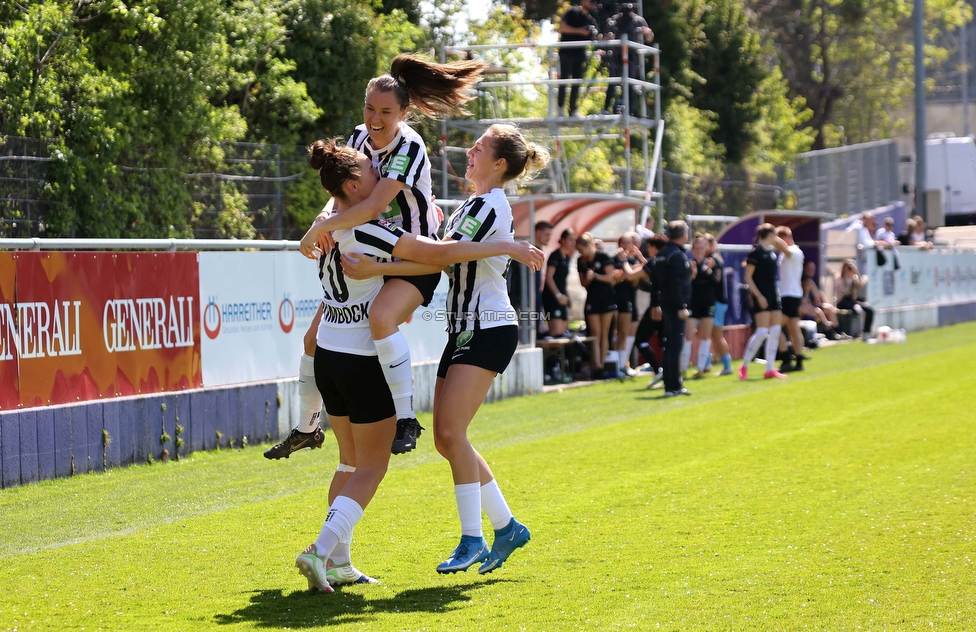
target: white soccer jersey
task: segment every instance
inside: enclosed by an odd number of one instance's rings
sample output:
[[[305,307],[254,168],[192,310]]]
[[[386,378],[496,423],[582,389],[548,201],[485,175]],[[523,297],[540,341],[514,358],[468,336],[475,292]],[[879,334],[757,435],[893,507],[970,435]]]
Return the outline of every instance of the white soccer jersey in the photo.
[[[804,256],[800,247],[795,244],[787,247],[792,256],[788,257],[781,253],[779,257],[779,279],[780,297],[786,297],[800,298],[803,296],[802,283],[802,277],[804,262]]]
[[[431,168],[424,140],[409,126],[401,122],[396,136],[390,144],[382,148],[373,148],[365,125],[358,125],[346,143],[370,157],[383,178],[391,178],[405,185],[382,214],[382,218],[407,232],[429,237],[435,236],[439,227],[439,221],[432,201]]]
[[[449,272],[450,284],[446,308],[448,319],[447,332],[454,333],[517,324],[517,315],[510,302],[505,278],[510,261],[510,257],[498,256],[452,265]],[[445,236],[456,241],[464,240],[481,242],[492,241],[514,241],[513,218],[512,211],[503,189],[497,188],[482,196],[472,196],[453,213],[447,222]]]
[[[372,256],[379,260],[392,260],[392,251],[404,231],[382,220],[375,220],[351,229],[343,229],[332,232],[337,245],[319,259],[319,275],[324,292],[324,310],[316,336],[318,346],[329,350],[357,355],[375,356],[376,352],[368,321],[369,310],[384,281],[382,276],[361,280],[346,278],[342,273],[341,260],[343,253],[358,253]]]

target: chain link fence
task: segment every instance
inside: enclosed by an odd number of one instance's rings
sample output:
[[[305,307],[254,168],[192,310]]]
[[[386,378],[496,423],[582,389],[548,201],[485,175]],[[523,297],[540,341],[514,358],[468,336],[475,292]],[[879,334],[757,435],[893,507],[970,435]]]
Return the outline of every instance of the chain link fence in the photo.
[[[798,155],[796,162],[796,182],[797,208],[801,210],[830,213],[837,215],[850,215],[887,205],[899,199],[898,166],[898,150],[896,140],[885,140],[842,147],[809,152]]]
[[[317,178],[308,166],[305,146],[249,143],[224,143],[219,147],[223,157],[218,171],[202,169],[191,161],[186,162],[181,176],[193,202],[199,210],[193,224],[195,238],[214,238],[230,236],[273,239],[299,239],[308,227],[307,216],[313,217],[320,209],[324,197]],[[44,219],[54,203],[48,194],[50,157],[47,142],[37,139],[8,136],[0,138],[0,237],[49,237]],[[120,166],[120,186],[144,189],[146,168]],[[310,200],[318,202],[297,217],[289,210],[289,204],[309,204]],[[232,207],[240,218],[239,227],[227,226],[227,207]],[[165,227],[160,227],[160,236],[165,236]]]
[[[47,206],[42,199],[47,176],[49,158],[46,143],[36,139],[7,136],[0,138],[0,236],[17,238],[38,236],[39,229]]]

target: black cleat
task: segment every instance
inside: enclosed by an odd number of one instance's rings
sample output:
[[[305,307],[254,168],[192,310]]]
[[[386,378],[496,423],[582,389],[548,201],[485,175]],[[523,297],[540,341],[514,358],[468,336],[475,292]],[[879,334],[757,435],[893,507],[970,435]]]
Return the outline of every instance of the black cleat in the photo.
[[[292,453],[298,450],[306,448],[313,449],[321,448],[325,439],[323,429],[317,428],[314,432],[304,433],[295,428],[289,434],[284,440],[265,451],[264,454],[265,458],[272,459],[289,458]]]
[[[396,433],[391,450],[392,454],[402,454],[411,451],[416,448],[417,440],[424,429],[415,418],[398,419]]]

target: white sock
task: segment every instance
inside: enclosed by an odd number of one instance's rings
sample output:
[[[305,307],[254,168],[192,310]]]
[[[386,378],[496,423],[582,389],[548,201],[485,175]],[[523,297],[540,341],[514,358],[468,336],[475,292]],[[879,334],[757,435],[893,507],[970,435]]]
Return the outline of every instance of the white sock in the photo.
[[[461,525],[462,535],[478,537],[483,537],[481,518],[481,498],[480,483],[475,483],[455,485],[455,494]]]
[[[699,343],[700,347],[699,349],[697,367],[700,372],[704,372],[706,367],[708,366],[711,360],[711,339],[707,340],[700,340]]]
[[[774,370],[779,343],[781,330],[781,325],[775,325],[770,327],[768,337],[765,344],[766,366],[766,371],[770,371]]]
[[[684,372],[688,368],[692,351],[692,341],[686,338],[683,343],[680,359],[680,370]]]
[[[496,531],[502,529],[508,525],[513,517],[513,515],[504,497],[501,492],[496,480],[492,478],[492,481],[480,487],[481,501],[482,507],[493,527]]]
[[[632,351],[636,339],[635,336],[627,336],[625,339],[625,348],[623,352],[626,356],[627,366],[631,366],[631,359]]]
[[[750,338],[747,344],[747,348],[743,358],[744,365],[748,365],[755,357],[759,349],[769,334],[769,329],[764,327],[757,327],[754,333]]]
[[[357,502],[346,496],[338,496],[330,507],[326,520],[323,524],[319,536],[315,541],[316,553],[322,557],[329,557],[342,539],[350,538],[355,525],[363,515],[363,509]]]
[[[315,382],[314,367],[314,358],[303,353],[301,358],[298,385],[300,415],[297,429],[304,433],[314,432],[319,426],[319,420],[323,404],[323,400]]]
[[[397,330],[394,334],[386,338],[374,341],[380,363],[390,389],[394,402],[398,419],[415,418],[412,401],[412,374],[409,347],[405,337],[401,331]]]
[[[349,563],[351,560],[351,537],[349,542],[340,541],[335,547],[329,557],[332,561],[334,565],[339,565]]]

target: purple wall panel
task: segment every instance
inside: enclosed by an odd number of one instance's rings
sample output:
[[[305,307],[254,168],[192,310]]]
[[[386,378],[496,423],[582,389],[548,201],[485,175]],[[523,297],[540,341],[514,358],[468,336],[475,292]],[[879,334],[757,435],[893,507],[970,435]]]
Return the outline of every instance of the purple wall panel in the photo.
[[[36,414],[33,409],[19,411],[20,421],[20,457],[21,465],[20,482],[24,484],[38,480],[38,459]]]
[[[55,409],[46,407],[35,408],[37,433],[38,457],[38,480],[47,480],[55,477],[56,467],[55,432]]]
[[[21,465],[20,452],[20,423],[19,419],[20,411],[0,414],[0,450],[3,454],[2,461],[2,487],[10,487],[21,484],[20,469]]]
[[[103,405],[103,422],[105,431],[107,431],[109,440],[107,445],[103,445],[106,467],[111,468],[119,467],[121,463],[120,428],[120,418],[121,408],[119,400],[106,400]]]
[[[52,409],[54,416],[54,429],[53,440],[55,452],[55,477],[69,477],[72,473],[72,448],[73,418],[80,409],[75,406],[60,406]]]
[[[104,450],[103,441],[104,419],[104,406],[103,402],[93,402],[85,407],[87,414],[87,441],[88,471],[104,472]]]

